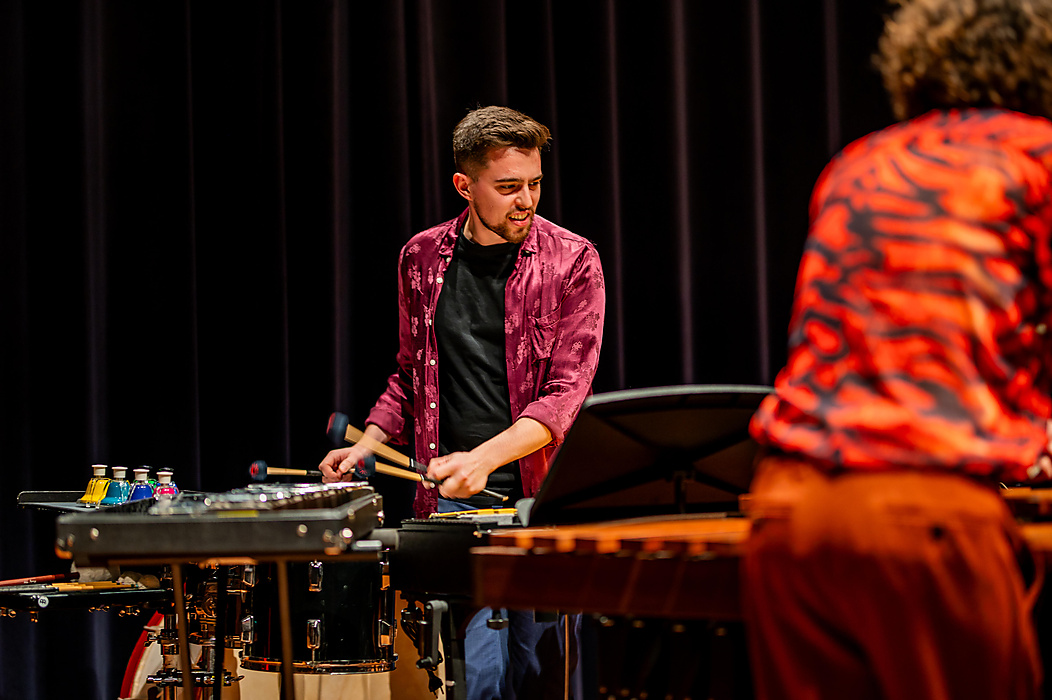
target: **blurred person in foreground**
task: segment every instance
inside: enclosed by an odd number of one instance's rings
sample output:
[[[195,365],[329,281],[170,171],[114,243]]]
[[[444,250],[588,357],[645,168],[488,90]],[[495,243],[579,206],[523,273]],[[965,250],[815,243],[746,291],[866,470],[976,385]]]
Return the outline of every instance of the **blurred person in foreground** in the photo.
[[[827,165],[812,194],[809,235],[798,275],[790,332],[788,362],[751,424],[752,433],[763,447],[752,486],[753,527],[744,563],[744,592],[757,697],[832,699],[1039,698],[1042,673],[1031,609],[1040,584],[1018,528],[997,490],[999,485],[1049,477],[1052,276],[1052,0],[917,0],[901,4],[886,24],[877,59],[899,123],[850,144]]]

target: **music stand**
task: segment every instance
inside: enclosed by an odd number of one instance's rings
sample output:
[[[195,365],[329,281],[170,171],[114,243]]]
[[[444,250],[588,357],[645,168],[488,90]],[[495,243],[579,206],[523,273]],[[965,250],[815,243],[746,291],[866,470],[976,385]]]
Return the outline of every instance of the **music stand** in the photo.
[[[567,524],[668,514],[738,510],[737,497],[748,491],[757,444],[748,436],[748,423],[764,397],[772,391],[771,387],[731,385],[690,385],[611,392],[589,396],[554,459],[549,471],[526,515],[529,525]]]

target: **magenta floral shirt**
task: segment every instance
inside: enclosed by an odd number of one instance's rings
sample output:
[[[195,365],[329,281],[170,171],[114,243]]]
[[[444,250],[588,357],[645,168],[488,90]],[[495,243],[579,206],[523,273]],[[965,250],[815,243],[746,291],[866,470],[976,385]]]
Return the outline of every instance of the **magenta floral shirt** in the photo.
[[[506,357],[512,420],[527,416],[545,425],[552,434],[553,443],[519,461],[525,495],[533,496],[545,476],[554,449],[563,439],[590,390],[600,351],[605,311],[605,288],[599,257],[591,242],[536,215],[531,229],[521,245],[515,267],[508,280],[505,295]],[[399,334],[398,371],[389,377],[388,386],[366,418],[392,436],[392,442],[405,443],[413,430],[416,460],[425,465],[438,454],[439,416],[439,359],[433,321],[444,274],[467,216],[467,209],[459,217],[415,235],[402,249],[399,262]],[[434,511],[437,492],[419,488],[414,506],[417,515],[422,516]]]

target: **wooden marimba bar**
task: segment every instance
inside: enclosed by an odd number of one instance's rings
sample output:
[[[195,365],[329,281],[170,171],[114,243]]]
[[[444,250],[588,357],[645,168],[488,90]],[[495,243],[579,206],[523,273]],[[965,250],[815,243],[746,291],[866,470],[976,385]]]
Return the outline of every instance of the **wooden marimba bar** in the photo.
[[[497,607],[529,608],[600,613],[608,615],[687,619],[740,619],[741,613],[738,585],[739,553],[748,533],[749,521],[741,517],[715,517],[704,515],[644,518],[575,526],[529,528],[490,533],[489,545],[472,549],[476,601]]]
[[[740,620],[739,569],[741,551],[748,537],[750,522],[747,517],[718,517],[699,515],[644,518],[590,524],[501,531],[490,534],[489,545],[472,549],[475,601],[491,606],[587,612],[607,615],[676,619]],[[1002,491],[1007,503],[1021,523],[1022,532],[1031,549],[1052,568],[1052,489],[1013,488]],[[743,510],[747,510],[747,496],[743,498]]]

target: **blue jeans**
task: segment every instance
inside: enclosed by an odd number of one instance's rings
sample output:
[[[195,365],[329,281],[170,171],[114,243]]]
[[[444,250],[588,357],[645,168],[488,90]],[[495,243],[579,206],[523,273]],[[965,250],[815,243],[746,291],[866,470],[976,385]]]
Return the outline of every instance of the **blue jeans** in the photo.
[[[468,700],[540,700],[563,697],[566,661],[564,652],[567,623],[569,627],[570,671],[576,676],[571,679],[571,697],[580,697],[578,664],[580,632],[580,615],[560,615],[557,621],[535,623],[533,611],[500,609],[496,610],[487,607],[478,611],[467,624],[463,639],[466,674],[466,696]],[[469,506],[450,500],[438,498],[439,513],[469,510]],[[492,630],[485,624],[492,617],[502,617],[510,621],[505,629]]]

